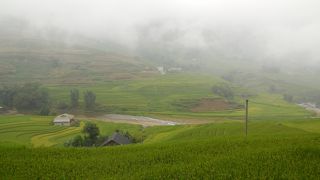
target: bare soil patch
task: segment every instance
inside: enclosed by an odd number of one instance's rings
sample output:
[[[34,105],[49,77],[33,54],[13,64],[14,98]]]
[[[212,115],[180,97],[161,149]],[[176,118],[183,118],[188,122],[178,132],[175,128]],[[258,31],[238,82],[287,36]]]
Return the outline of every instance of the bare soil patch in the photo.
[[[203,99],[198,103],[199,104],[195,106],[190,110],[193,112],[202,112],[215,111],[219,111],[232,109],[236,107],[237,106],[233,103],[228,102],[222,99],[214,99],[206,98],[208,99]]]

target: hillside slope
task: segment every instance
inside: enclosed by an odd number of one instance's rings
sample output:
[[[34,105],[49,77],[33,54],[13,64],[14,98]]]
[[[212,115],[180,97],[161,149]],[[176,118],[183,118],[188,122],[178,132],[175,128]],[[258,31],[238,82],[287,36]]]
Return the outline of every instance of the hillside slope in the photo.
[[[151,65],[130,54],[125,48],[115,43],[110,42],[106,40],[102,41],[74,34],[70,34],[65,31],[52,27],[41,28],[35,27],[23,20],[11,18],[0,18],[0,80],[1,84],[6,83],[19,82],[40,82],[44,84],[85,84],[107,80],[124,79],[130,79],[143,76],[149,76],[155,73],[155,68]]]
[[[131,79],[143,76],[149,76],[156,73],[152,67],[146,67],[145,63],[133,57],[91,49],[83,47],[67,46],[59,46],[59,44],[50,44],[52,42],[47,42],[49,45],[37,47],[42,40],[20,39],[14,43],[26,43],[25,47],[20,47],[17,45],[9,46],[3,43],[0,47],[0,73],[1,71],[0,81],[3,83],[32,81],[33,82],[39,82],[47,84],[86,84],[96,82],[102,82],[106,80]],[[0,41],[4,43],[4,39],[0,38]],[[33,48],[31,44],[37,44],[33,46]]]

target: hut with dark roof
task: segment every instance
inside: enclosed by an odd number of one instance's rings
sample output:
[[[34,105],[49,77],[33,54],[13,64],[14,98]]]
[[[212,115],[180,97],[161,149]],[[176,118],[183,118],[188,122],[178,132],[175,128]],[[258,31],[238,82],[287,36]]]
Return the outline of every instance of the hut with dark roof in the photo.
[[[123,135],[117,132],[115,132],[112,136],[107,139],[102,145],[103,146],[109,146],[122,145],[131,144],[132,142],[132,140],[126,136]]]

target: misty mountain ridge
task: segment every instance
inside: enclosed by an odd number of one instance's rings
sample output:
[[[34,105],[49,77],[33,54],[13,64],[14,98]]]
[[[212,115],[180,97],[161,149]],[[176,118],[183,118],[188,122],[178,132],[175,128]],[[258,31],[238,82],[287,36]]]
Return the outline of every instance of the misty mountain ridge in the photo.
[[[316,91],[320,87],[315,82],[317,76],[320,72],[320,66],[309,62],[301,63],[302,59],[307,57],[306,53],[294,53],[287,56],[288,60],[281,60],[266,54],[262,39],[257,38],[255,34],[247,29],[226,29],[222,27],[203,30],[201,34],[192,41],[191,35],[186,31],[178,26],[177,22],[173,21],[157,20],[137,27],[137,36],[135,46],[127,45],[122,42],[104,38],[98,39],[79,34],[74,34],[52,26],[44,28],[36,27],[26,20],[15,18],[2,18],[0,22],[0,45],[1,59],[0,63],[2,82],[23,81],[31,81],[68,84],[77,83],[91,83],[109,80],[124,79],[133,79],[154,76],[159,76],[156,66],[162,66],[166,68],[175,67],[180,67],[186,72],[198,72],[219,76],[232,83],[251,89],[262,91],[267,91],[272,87],[277,87],[281,93],[286,93],[296,86],[307,87],[311,91]],[[186,41],[189,37],[190,41]],[[290,92],[296,94],[298,92]]]

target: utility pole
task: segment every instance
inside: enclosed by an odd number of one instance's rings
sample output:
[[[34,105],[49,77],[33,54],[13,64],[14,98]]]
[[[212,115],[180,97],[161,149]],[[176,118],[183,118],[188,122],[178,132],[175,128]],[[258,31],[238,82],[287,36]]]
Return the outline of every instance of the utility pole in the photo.
[[[248,99],[246,99],[245,106],[246,111],[245,118],[245,134],[247,137],[248,131]]]

